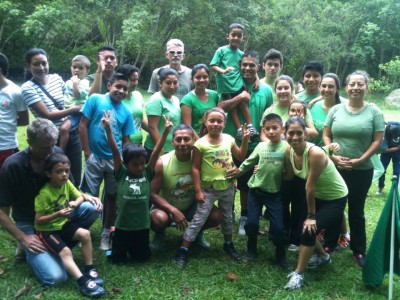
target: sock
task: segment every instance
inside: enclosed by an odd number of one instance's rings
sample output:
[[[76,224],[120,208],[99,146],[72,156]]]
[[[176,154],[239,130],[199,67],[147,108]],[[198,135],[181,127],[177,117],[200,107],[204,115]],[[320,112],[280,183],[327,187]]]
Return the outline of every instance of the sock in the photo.
[[[241,211],[241,216],[243,216],[247,217],[248,213],[248,210],[246,209],[244,210],[243,208]]]
[[[82,287],[88,280],[88,278],[84,275],[81,276],[81,277],[77,279],[77,282],[80,287]]]
[[[233,242],[231,241],[226,241],[224,243],[227,245],[229,245]]]
[[[252,127],[254,126],[251,124],[247,124],[247,128]]]
[[[92,270],[93,268],[94,270],[94,267],[92,263],[91,265],[89,265],[85,266],[85,273],[86,273]]]
[[[110,229],[109,228],[107,229],[108,228],[103,228],[102,236],[103,235],[109,235],[110,233]]]
[[[345,237],[349,239],[350,237],[350,235],[347,231],[344,235]]]
[[[187,251],[189,250],[188,247],[180,246],[181,251],[182,250]]]

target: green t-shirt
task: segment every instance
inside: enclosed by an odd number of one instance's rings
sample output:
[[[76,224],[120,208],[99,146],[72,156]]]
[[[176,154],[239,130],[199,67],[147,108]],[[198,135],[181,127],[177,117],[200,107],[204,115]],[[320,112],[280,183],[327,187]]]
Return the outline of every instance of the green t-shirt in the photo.
[[[261,125],[262,117],[264,112],[268,107],[272,105],[273,101],[272,96],[272,91],[270,87],[261,82],[260,83],[258,92],[253,90],[253,83],[249,84],[246,84],[246,86],[251,92],[249,104],[249,109],[252,120],[252,124],[259,133],[261,129],[260,123]],[[236,136],[237,130],[232,120],[230,113],[227,113],[227,120],[224,132],[232,136]],[[249,140],[248,151],[252,151],[260,141],[259,137],[256,137]],[[239,112],[239,116],[241,124],[245,124],[245,121],[242,114]],[[237,143],[239,145],[242,143],[238,140]]]
[[[75,98],[75,96],[73,90],[73,84],[72,80],[68,80],[65,85],[66,88],[64,96],[64,106],[66,109],[72,107],[76,105],[83,104],[87,100],[89,92],[89,81],[86,79],[81,79],[78,84],[78,88],[80,93],[80,97],[79,99]]]
[[[102,81],[100,94],[104,94],[108,93],[107,85],[109,81],[102,76]],[[92,86],[96,75],[94,72],[94,74],[90,74],[85,77],[89,82],[89,86]]]
[[[230,94],[238,92],[242,88],[244,84],[240,71],[240,63],[243,53],[240,49],[233,49],[228,45],[226,45],[217,49],[210,63],[211,66],[215,65],[221,67],[219,68],[225,69],[228,67],[234,67],[234,70],[228,73],[224,74],[216,73],[216,80],[217,90],[219,94]]]
[[[116,228],[124,230],[141,230],[150,228],[149,204],[150,190],[150,182],[154,174],[149,166],[147,164],[145,170],[141,176],[136,176],[130,173],[123,164],[119,169],[114,171],[117,185],[118,209],[115,224]]]
[[[283,170],[285,165],[285,152],[288,145],[287,141],[282,141],[276,144],[273,144],[268,141],[266,142],[260,142],[249,157],[241,164],[239,170],[243,173],[251,171],[255,165],[259,165],[256,173],[252,175],[248,183],[249,188],[257,188],[270,193],[275,193],[280,191]]]
[[[366,105],[363,109],[358,112],[354,113],[348,110],[345,103],[341,103],[331,108],[326,118],[325,125],[331,129],[333,139],[332,140],[340,145],[340,149],[337,153],[338,155],[350,158],[359,158],[365,153],[370,146],[375,132],[384,132],[384,116],[380,109],[374,105]],[[358,170],[365,170],[373,168],[373,164],[370,158],[358,166],[354,168]]]
[[[172,140],[174,128],[181,123],[181,112],[178,97],[172,96],[170,100],[166,99],[160,92],[157,92],[151,96],[146,106],[146,116],[158,116],[160,117],[158,126],[158,130],[161,136],[165,126],[165,121],[163,115],[168,119],[168,115],[170,117],[170,121],[173,123],[173,127],[168,135],[164,147],[165,152],[169,152],[173,150]],[[145,143],[145,147],[151,150],[156,146],[148,133]]]
[[[265,76],[264,78],[260,79],[260,82],[262,82],[271,88],[271,89],[273,96],[273,102],[274,104],[278,102],[277,96],[275,92],[273,84],[272,87],[267,81]]]
[[[225,177],[226,171],[234,166],[231,150],[235,143],[234,137],[226,134],[222,134],[223,136],[222,143],[213,145],[208,142],[205,136],[196,141],[194,146],[199,150],[202,156],[201,163],[201,184],[202,188],[211,188],[217,190],[226,190],[230,185],[232,181]]]
[[[175,151],[172,151],[160,157],[163,164],[163,185],[160,191],[160,195],[172,205],[182,212],[186,211],[195,201],[195,194],[193,182],[191,174],[192,166],[192,160],[181,162],[176,158]]]
[[[192,109],[192,127],[199,136],[200,134],[200,127],[203,121],[203,117],[205,112],[209,109],[217,106],[219,98],[218,93],[212,90],[207,89],[208,97],[208,101],[204,102],[199,99],[193,91],[190,92],[183,97],[180,106],[185,105]]]
[[[140,92],[136,91],[133,91],[131,96],[130,99],[124,99],[122,102],[128,109],[132,115],[134,121],[134,125],[136,130],[134,134],[130,135],[130,142],[135,143],[142,144],[143,142],[142,125],[142,121],[144,105],[143,98]]]
[[[323,108],[323,101],[318,101],[320,102],[315,103],[309,111],[311,113],[313,120],[314,125],[318,132],[318,137],[315,139],[309,141],[319,146],[323,146],[324,144],[322,139],[322,135],[325,122],[327,114],[325,112]]]
[[[321,200],[335,200],[344,197],[348,194],[348,190],[345,182],[337,170],[333,162],[327,157],[328,163],[323,170],[320,175],[316,183],[315,188],[315,197]],[[302,169],[300,170],[296,169],[294,161],[294,151],[292,147],[290,150],[290,161],[296,176],[301,178],[307,180],[309,173],[309,165],[308,163],[309,151],[311,147],[316,146],[311,143],[307,143],[303,156]]]
[[[320,96],[320,92],[317,93],[313,95],[310,95],[306,93],[306,90],[303,90],[303,91],[295,95],[296,98],[301,101],[306,102],[307,105],[311,100],[312,100]]]
[[[47,215],[51,214],[55,212],[68,207],[69,201],[73,201],[82,195],[69,180],[59,189],[52,187],[49,182],[44,185],[35,199],[35,212],[39,213],[43,213]],[[61,230],[63,226],[67,221],[67,217],[61,217],[51,221],[48,223],[43,225],[39,225],[35,224],[35,229],[39,231],[54,231]]]

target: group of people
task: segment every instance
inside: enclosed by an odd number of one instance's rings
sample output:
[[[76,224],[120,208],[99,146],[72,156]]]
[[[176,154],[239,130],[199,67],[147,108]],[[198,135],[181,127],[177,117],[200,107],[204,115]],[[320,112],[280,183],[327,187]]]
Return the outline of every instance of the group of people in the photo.
[[[334,250],[349,244],[358,267],[363,268],[366,250],[364,203],[372,181],[373,167],[370,157],[379,150],[385,128],[383,115],[379,108],[365,102],[369,79],[365,72],[357,71],[346,77],[347,100],[339,97],[340,79],[333,73],[324,74],[322,64],[313,60],[304,66],[302,77],[305,89],[296,96],[293,78],[279,74],[283,67],[283,55],[275,49],[269,50],[262,61],[265,78],[259,79],[258,72],[261,68],[259,56],[255,51],[242,52],[239,48],[245,33],[243,25],[235,23],[229,27],[226,36],[229,44],[218,49],[209,64],[216,75],[217,91],[209,90],[210,70],[206,64],[197,64],[191,69],[182,65],[185,46],[176,38],[167,42],[165,55],[170,64],[153,71],[148,91],[153,94],[146,104],[137,89],[139,70],[128,63],[117,68],[117,52],[112,46],[103,46],[97,52],[95,73],[90,74],[90,60],[81,54],[71,60],[71,79],[64,83],[60,76],[49,73],[48,55],[43,49],[33,48],[26,53],[27,80],[20,89],[7,79],[8,62],[4,55],[0,55],[0,94],[2,121],[0,140],[0,157],[4,163],[0,171],[0,224],[15,237],[19,246],[16,252],[23,254],[42,284],[54,285],[66,280],[67,273],[77,281],[81,293],[93,297],[105,295],[104,283],[93,264],[91,236],[88,229],[102,212],[103,220],[100,249],[109,251],[109,262],[146,261],[152,253],[165,247],[165,230],[172,225],[184,232],[182,243],[175,256],[176,263],[182,267],[187,264],[190,246],[194,243],[204,248],[211,247],[203,234],[205,229],[221,225],[224,240],[223,249],[234,261],[242,257],[233,244],[233,226],[235,189],[239,190],[241,214],[239,221],[239,234],[247,236],[247,253],[241,258],[251,262],[257,254],[257,238],[263,205],[270,221],[269,238],[274,244],[276,262],[285,269],[291,267],[285,255],[289,246],[299,250],[299,261],[285,288],[292,289],[302,288],[305,268],[329,264]],[[28,149],[18,151],[16,139],[16,126],[28,124],[27,107],[37,117],[27,128]],[[80,242],[85,264],[83,273],[73,260],[71,248]],[[351,241],[346,229],[345,208],[347,204]],[[99,201],[100,186],[104,179],[103,201]],[[85,160],[82,177],[82,150]],[[150,244],[150,228],[155,234]],[[142,130],[148,131],[145,139]]]

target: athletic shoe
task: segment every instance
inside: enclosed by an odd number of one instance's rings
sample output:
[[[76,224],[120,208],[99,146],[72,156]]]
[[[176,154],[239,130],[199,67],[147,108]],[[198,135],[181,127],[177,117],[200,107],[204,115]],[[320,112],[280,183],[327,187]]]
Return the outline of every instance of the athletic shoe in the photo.
[[[241,140],[243,139],[243,133],[242,128],[239,128],[238,130],[237,128],[236,139]]]
[[[233,242],[229,242],[231,243],[224,243],[223,250],[234,260],[238,260],[240,257],[240,255],[236,250],[234,246]]]
[[[85,273],[85,276],[89,279],[93,281],[97,284],[101,286],[103,286],[105,282],[103,281],[105,280],[101,279],[98,273],[95,269],[92,269]]]
[[[247,216],[241,216],[239,220],[239,224],[238,235],[242,235],[242,236],[246,235],[245,229],[244,227],[247,221]]]
[[[110,234],[108,233],[102,233],[100,243],[100,249],[103,251],[107,251],[107,250],[111,249],[111,245]]]
[[[338,239],[338,244],[336,248],[338,250],[344,250],[349,246],[350,242],[350,235],[349,237],[345,236],[347,235],[341,234],[339,240]]]
[[[252,251],[248,251],[242,258],[245,262],[247,262],[251,261],[256,257],[256,253]]]
[[[361,269],[363,268],[365,262],[366,256],[362,254],[354,255],[354,253],[352,257],[355,262],[356,262],[357,266]]]
[[[374,194],[379,195],[383,195],[383,191],[384,190],[380,189]]]
[[[322,266],[329,264],[331,264],[332,260],[331,259],[331,255],[330,257],[329,253],[327,257],[322,257],[315,254],[313,255],[312,255],[308,263],[308,268],[314,268]]]
[[[319,234],[318,234],[316,238],[318,238],[316,239],[322,243],[324,242],[325,232],[325,230],[321,230]]]
[[[80,288],[80,292],[84,295],[93,298],[98,298],[106,294],[104,288],[97,284],[93,280],[89,280],[81,287]]]
[[[180,267],[184,267],[187,263],[188,259],[188,250],[186,250],[180,247],[177,251],[175,258],[175,260],[176,264]]]
[[[288,248],[288,251],[294,252],[298,252],[300,248],[300,246],[294,244],[290,244]]]
[[[153,252],[162,250],[164,248],[165,244],[165,233],[163,232],[161,233],[156,233],[154,236],[153,240],[150,245],[150,247]]]
[[[209,242],[204,238],[204,232],[202,231],[200,231],[196,238],[195,242],[194,243],[198,246],[207,250],[209,250],[211,246]]]
[[[15,252],[15,257],[16,261],[21,262],[27,261],[26,260],[26,256],[23,246],[18,242],[17,241],[17,246]]]
[[[258,136],[259,134],[256,129],[253,125],[248,125],[247,128],[247,132],[248,130],[251,137]]]
[[[302,287],[304,279],[303,275],[296,272],[291,272],[288,276],[288,278],[290,278],[288,282],[284,287],[284,289],[290,290],[299,289]]]

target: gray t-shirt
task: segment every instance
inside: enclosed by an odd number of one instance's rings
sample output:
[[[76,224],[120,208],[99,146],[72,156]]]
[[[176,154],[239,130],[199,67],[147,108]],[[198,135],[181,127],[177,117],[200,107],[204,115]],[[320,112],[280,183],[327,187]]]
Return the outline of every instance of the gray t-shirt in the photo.
[[[178,79],[179,83],[179,87],[175,95],[180,101],[185,95],[191,91],[192,87],[191,73],[192,71],[191,69],[184,66],[182,66],[182,71],[178,72],[179,77]],[[149,93],[153,93],[157,92],[161,89],[160,88],[158,80],[158,76],[157,74],[160,69],[160,68],[156,68],[152,73],[151,79],[149,85],[148,91]],[[163,68],[169,68],[169,64],[162,67]]]

